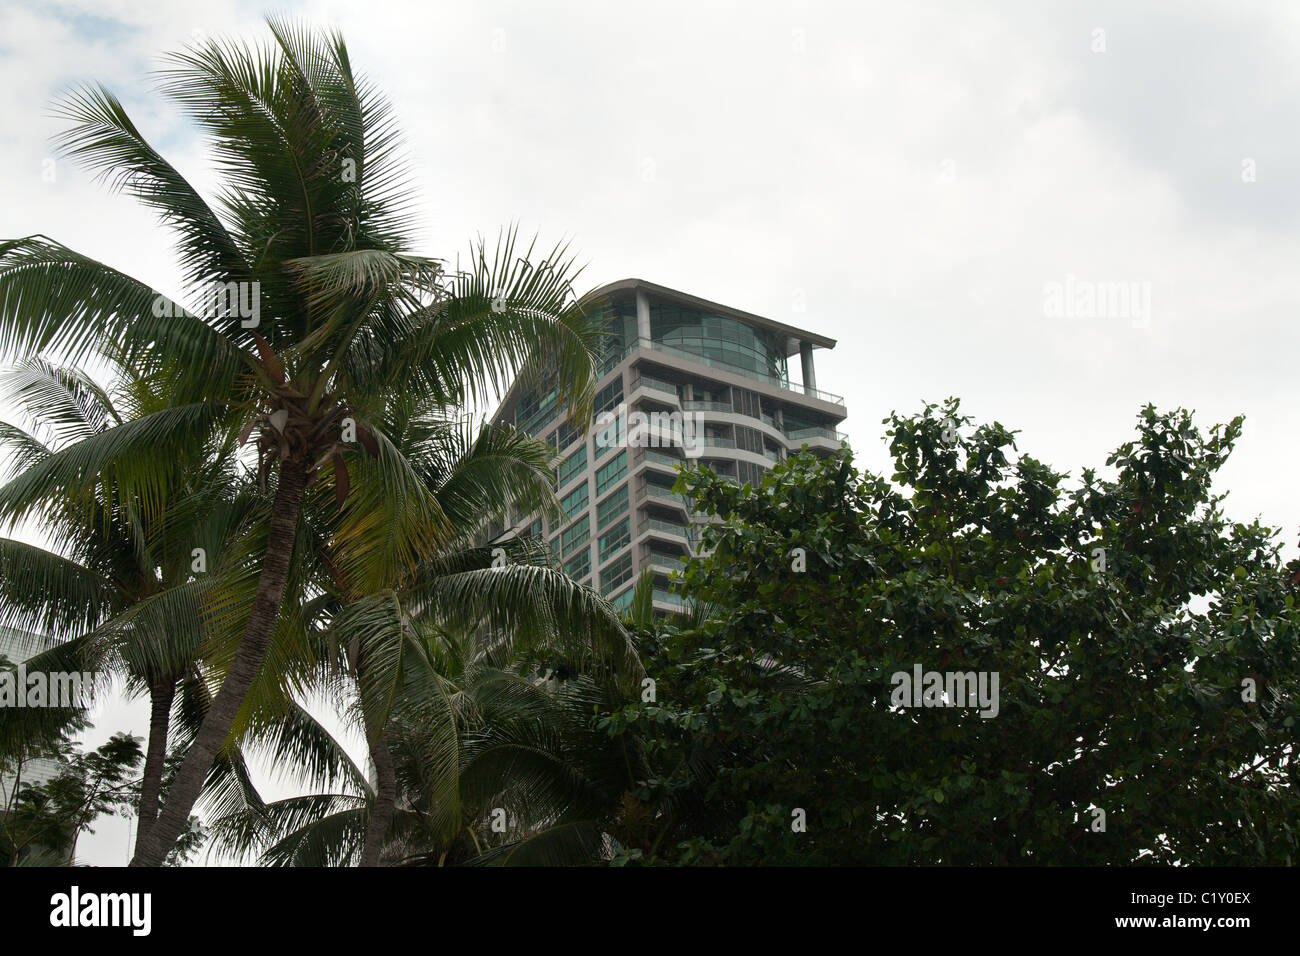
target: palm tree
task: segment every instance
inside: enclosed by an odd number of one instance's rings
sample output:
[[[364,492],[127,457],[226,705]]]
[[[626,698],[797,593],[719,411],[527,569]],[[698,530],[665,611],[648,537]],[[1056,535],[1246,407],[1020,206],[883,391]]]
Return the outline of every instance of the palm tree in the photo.
[[[125,361],[145,370],[162,361],[183,370],[169,408],[123,430],[118,447],[174,441],[173,434],[232,410],[244,417],[243,435],[256,433],[260,475],[275,482],[264,559],[239,646],[153,826],[143,833],[132,865],[158,865],[185,826],[210,767],[227,739],[272,637],[285,591],[304,492],[324,469],[333,469],[336,490],[344,497],[359,445],[385,469],[387,487],[406,494],[410,478],[379,426],[368,419],[391,389],[416,389],[448,409],[486,397],[517,373],[552,372],[575,419],[589,415],[600,324],[577,304],[573,262],[562,246],[536,267],[517,255],[512,231],[491,256],[480,241],[465,269],[449,275],[439,262],[410,254],[410,204],[392,111],[369,83],[354,74],[344,40],[271,19],[272,43],[255,49],[214,39],[171,55],[160,84],[208,135],[227,183],[212,206],[142,137],[116,97],[100,87],[84,88],[65,99],[60,112],[71,124],[60,145],[154,209],[177,234],[185,281],[198,292],[193,313],[127,275],[41,235],[0,243],[0,350],[28,356],[52,349],[74,363],[116,342]],[[95,461],[78,460],[61,477],[87,486],[95,481]],[[142,496],[155,490],[154,476],[134,475]]]
[[[123,377],[114,396],[82,372],[31,359],[1,378],[29,421],[43,427],[48,439],[13,424],[0,424],[0,444],[12,452],[19,473],[0,489],[0,511],[11,523],[35,514],[58,549],[54,551],[0,537],[0,623],[44,636],[54,643],[27,663],[35,670],[122,672],[130,690],[148,693],[151,715],[138,813],[142,832],[158,811],[173,700],[179,680],[197,665],[205,597],[223,577],[215,572],[229,540],[254,517],[255,499],[234,492],[235,429],[203,430],[190,443],[149,449],[115,460],[104,446],[114,438],[114,427],[143,419],[165,407],[166,379],[133,376],[129,368],[117,369]],[[5,711],[5,736],[42,737],[73,720],[76,709]],[[69,459],[89,456],[112,463],[86,493],[70,495],[54,479]],[[130,472],[144,470],[164,478],[156,484],[162,496],[147,505],[129,493]]]
[[[579,586],[545,563],[546,556],[528,540],[506,542],[498,553],[508,559],[503,566],[477,541],[484,523],[506,514],[556,507],[550,447],[504,426],[486,425],[476,431],[469,422],[446,418],[423,396],[408,393],[392,396],[382,426],[421,487],[418,495],[406,498],[383,487],[384,471],[373,463],[360,462],[351,478],[352,494],[342,511],[327,507],[329,478],[308,504],[323,535],[315,550],[328,575],[330,599],[319,608],[331,618],[325,636],[335,646],[334,671],[356,690],[355,706],[369,749],[376,780],[359,860],[362,866],[377,865],[395,810],[398,790],[389,722],[396,712],[426,714],[429,727],[453,728],[436,737],[443,749],[426,751],[426,758],[442,770],[432,778],[454,782],[456,718],[447,701],[447,683],[436,662],[438,639],[429,635],[487,632],[495,653],[519,653],[533,647],[561,648],[625,679],[639,672],[638,660],[616,615],[594,591]],[[440,807],[455,807],[454,792],[433,801]],[[422,553],[425,557],[413,565],[405,556]],[[437,543],[435,548],[420,547],[425,538]]]
[[[489,638],[489,631],[443,633],[424,622],[412,624],[404,643],[405,673],[384,726],[386,751],[396,795],[377,849],[372,845],[380,780],[369,780],[319,724],[310,735],[296,728],[293,736],[341,786],[260,805],[246,804],[216,817],[212,824],[215,845],[239,855],[255,853],[263,865],[315,866],[367,864],[368,854],[401,865],[581,863],[599,859],[606,847],[604,837],[630,783],[631,767],[617,747],[590,726],[592,710],[625,698],[613,683],[591,674],[573,674],[562,680],[539,680],[529,656]]]

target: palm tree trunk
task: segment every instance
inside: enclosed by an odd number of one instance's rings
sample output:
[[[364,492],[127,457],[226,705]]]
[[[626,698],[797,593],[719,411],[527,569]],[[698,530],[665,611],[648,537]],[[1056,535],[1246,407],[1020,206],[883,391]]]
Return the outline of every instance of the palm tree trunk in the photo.
[[[270,642],[283,599],[296,533],[296,527],[307,479],[307,466],[291,458],[282,463],[276,495],[272,507],[265,557],[250,615],[232,664],[170,788],[156,822],[146,831],[142,825],[132,866],[160,866],[188,824],[190,813],[202,790],[211,765],[225,741],[259,669]]]
[[[140,852],[140,838],[155,822],[158,814],[163,773],[168,740],[171,710],[176,690],[176,682],[163,678],[150,683],[151,714],[149,734],[138,813],[137,837],[135,851]]]
[[[374,867],[379,865],[380,856],[390,826],[395,815],[396,783],[395,771],[390,750],[387,743],[388,734],[385,730],[371,736],[370,753],[376,774],[376,792],[365,835],[361,857],[358,865],[362,867]]]

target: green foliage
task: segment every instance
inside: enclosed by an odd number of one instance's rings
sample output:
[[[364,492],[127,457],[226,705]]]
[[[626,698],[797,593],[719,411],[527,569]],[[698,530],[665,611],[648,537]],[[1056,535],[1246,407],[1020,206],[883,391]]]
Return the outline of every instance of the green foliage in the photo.
[[[143,758],[139,737],[118,733],[92,753],[82,753],[66,734],[45,750],[9,756],[0,761],[0,771],[6,775],[5,803],[0,814],[0,859],[7,865],[55,865],[72,861],[78,835],[93,831],[90,824],[103,813],[133,813],[133,775]],[[57,765],[58,769],[49,781],[35,784],[23,778],[34,757]]]
[[[468,509],[487,499],[496,512],[509,505],[509,490],[550,465],[508,428],[483,430],[473,468],[449,476],[436,474],[462,406],[503,392],[516,377],[548,376],[574,422],[588,419],[602,334],[599,308],[588,310],[573,286],[581,270],[565,244],[542,250],[506,229],[492,249],[481,239],[455,268],[412,252],[415,203],[396,116],[378,88],[354,68],[342,36],[273,17],[263,44],[207,38],[167,57],[158,87],[201,128],[222,182],[206,199],[146,141],[115,94],[95,85],[72,90],[57,105],[60,149],[151,209],[174,236],[186,286],[179,301],[41,234],[0,241],[0,354],[24,362],[18,384],[28,403],[49,408],[52,428],[80,428],[47,448],[37,435],[0,425],[0,438],[16,451],[17,473],[0,491],[0,524],[40,515],[50,524],[81,504],[104,523],[127,517],[155,533],[143,583],[153,586],[158,552],[190,553],[184,510],[160,456],[218,444],[225,458],[252,439],[261,493],[276,469],[280,479],[264,538],[252,527],[221,555],[223,571],[233,550],[246,557],[224,580],[137,589],[64,547],[41,553],[6,543],[0,572],[27,562],[11,592],[33,630],[94,627],[114,640],[153,631],[121,652],[138,652],[137,670],[163,672],[170,688],[183,676],[170,665],[199,656],[224,690],[207,698],[190,679],[180,712],[203,721],[156,824],[144,830],[136,863],[158,863],[206,783],[220,783],[220,797],[257,808],[227,742],[243,737],[255,703],[299,655],[276,641],[303,636],[302,611],[330,582],[304,581],[301,551],[315,533],[359,540],[329,572],[346,580],[346,603],[398,587],[462,544]],[[44,364],[54,356],[72,364],[108,357],[134,381],[165,375],[165,403],[123,416],[97,414],[103,398],[84,375]],[[435,575],[423,600],[462,612],[476,600],[512,614],[529,583],[517,572],[490,587],[460,572]],[[389,417],[395,395],[419,395],[424,445],[405,458],[408,421]],[[201,619],[204,632],[174,648],[158,622]],[[598,597],[570,594],[557,619],[586,609],[613,619]],[[324,494],[343,518],[328,529],[301,526],[319,519]],[[428,479],[447,482],[434,502]],[[265,598],[253,614],[255,586]]]
[[[702,469],[683,474],[678,486],[724,520],[705,530],[704,551],[685,570],[685,593],[717,608],[702,625],[653,627],[639,646],[658,698],[612,711],[599,722],[612,737],[640,741],[654,770],[639,783],[640,825],[619,831],[620,861],[689,864],[1292,864],[1300,847],[1294,749],[1300,712],[1300,650],[1295,578],[1281,565],[1275,531],[1226,520],[1210,484],[1241,432],[1241,420],[1200,433],[1187,413],[1142,409],[1136,437],[1107,458],[1108,479],[1086,469],[1077,484],[1014,448],[1013,433],[997,424],[975,427],[951,400],[913,417],[888,418],[893,480],[856,470],[848,448],[831,457],[795,456],[766,475],[759,488],[739,488]],[[891,705],[896,672],[997,672],[999,712],[986,718],[973,707]],[[806,814],[806,833],[793,826],[800,809]]]
[[[82,834],[94,834],[93,823],[103,815],[136,816],[139,807],[141,784],[138,774],[144,757],[140,738],[120,732],[93,751],[84,753],[74,738],[91,726],[84,716],[76,715],[51,741],[9,749],[0,754],[0,776],[5,781],[0,790],[0,866],[56,866],[74,863],[77,842]],[[208,835],[197,817],[191,817],[190,824],[166,860],[170,866],[192,861]],[[166,785],[179,761],[173,756],[163,780]],[[31,776],[37,770],[49,779],[35,783]]]

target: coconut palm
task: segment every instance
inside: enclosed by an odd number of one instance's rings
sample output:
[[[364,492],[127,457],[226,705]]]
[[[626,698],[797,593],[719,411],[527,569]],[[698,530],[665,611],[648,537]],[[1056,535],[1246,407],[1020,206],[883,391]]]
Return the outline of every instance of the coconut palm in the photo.
[[[518,653],[545,647],[581,657],[612,678],[631,679],[640,665],[618,618],[598,595],[547,565],[547,555],[528,540],[509,541],[492,548],[477,543],[484,523],[508,514],[556,507],[550,447],[499,424],[475,428],[468,422],[444,418],[425,397],[407,393],[393,396],[381,422],[420,485],[427,509],[384,488],[382,467],[362,461],[351,478],[353,492],[342,510],[333,510],[328,477],[307,503],[324,535],[314,551],[328,571],[330,599],[319,607],[329,621],[325,636],[335,649],[333,670],[355,694],[351,703],[368,744],[375,780],[359,864],[376,865],[394,815],[398,789],[388,723],[397,714],[423,713],[429,727],[443,727],[425,754],[432,778],[451,788],[432,802],[444,812],[455,814],[456,719],[437,660],[438,634],[489,633],[494,653]],[[413,565],[407,555],[425,555]],[[434,548],[420,545],[432,537]]]
[[[326,469],[342,497],[360,448],[384,468],[386,486],[410,500],[416,484],[378,424],[371,420],[389,390],[417,390],[448,409],[484,398],[517,373],[554,373],[564,402],[581,418],[589,408],[600,325],[576,303],[573,262],[562,247],[536,266],[519,256],[511,232],[491,255],[480,242],[465,267],[453,273],[411,252],[412,196],[407,187],[395,118],[373,86],[354,72],[343,39],[271,20],[272,43],[253,48],[214,38],[170,56],[160,85],[207,134],[225,184],[211,205],[146,141],[115,96],[98,86],[81,89],[64,100],[60,112],[70,125],[60,145],[146,204],[176,233],[191,309],[98,261],[41,235],[0,243],[0,350],[25,356],[56,350],[74,363],[115,342],[126,361],[143,370],[163,361],[183,370],[168,408],[122,431],[118,449],[176,441],[175,434],[233,409],[256,440],[261,476],[274,487],[264,559],[241,640],[153,827],[143,834],[133,865],[157,865],[177,838],[257,675],[280,613],[306,487]],[[100,462],[87,457],[70,463],[60,478],[89,486]],[[133,476],[143,500],[156,491],[153,475]]]
[[[340,786],[260,805],[247,804],[213,819],[214,845],[240,855],[256,854],[263,865],[320,866],[365,863],[368,853],[394,865],[577,863],[595,861],[606,851],[604,835],[630,783],[623,752],[591,727],[591,712],[621,698],[614,684],[590,674],[540,680],[528,656],[489,637],[489,631],[448,633],[412,621],[404,645],[405,675],[384,725],[384,745],[396,794],[376,851],[373,824],[381,783],[363,774],[322,727],[295,736],[333,771]]]
[[[115,460],[101,447],[113,440],[115,428],[147,418],[166,406],[167,378],[136,376],[127,367],[112,393],[81,372],[33,358],[0,378],[34,430],[14,424],[0,424],[0,443],[10,451],[17,474],[0,489],[0,510],[13,521],[36,516],[55,549],[49,550],[9,538],[0,538],[0,624],[22,628],[43,650],[27,662],[30,670],[122,673],[130,691],[149,695],[150,721],[138,814],[142,832],[158,811],[172,706],[178,682],[197,666],[205,595],[223,578],[217,571],[228,541],[255,516],[255,499],[234,492],[235,428],[196,431],[187,443],[143,449]],[[9,745],[38,741],[72,723],[76,708],[0,711],[0,733]],[[70,495],[53,479],[68,460],[88,455],[113,462],[84,493]],[[130,473],[151,470],[159,497],[147,506],[130,492]]]

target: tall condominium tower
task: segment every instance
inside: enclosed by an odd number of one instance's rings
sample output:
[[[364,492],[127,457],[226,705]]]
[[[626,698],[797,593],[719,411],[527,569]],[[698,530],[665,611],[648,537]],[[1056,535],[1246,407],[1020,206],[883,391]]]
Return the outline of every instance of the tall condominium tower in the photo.
[[[803,446],[822,455],[837,450],[844,436],[835,429],[847,416],[843,398],[817,388],[813,349],[834,347],[833,339],[641,280],[628,278],[593,291],[590,301],[599,301],[611,335],[599,366],[593,425],[584,431],[570,427],[550,383],[516,381],[496,417],[552,444],[560,460],[555,475],[564,518],[555,526],[534,515],[519,515],[490,529],[491,540],[523,534],[543,535],[571,577],[596,586],[618,607],[625,607],[642,568],[653,568],[655,608],[669,611],[682,603],[669,584],[669,575],[695,547],[698,526],[706,517],[693,514],[689,502],[672,492],[677,465],[699,462],[742,484],[756,484],[763,472]],[[788,360],[798,354],[802,382],[789,379]]]

